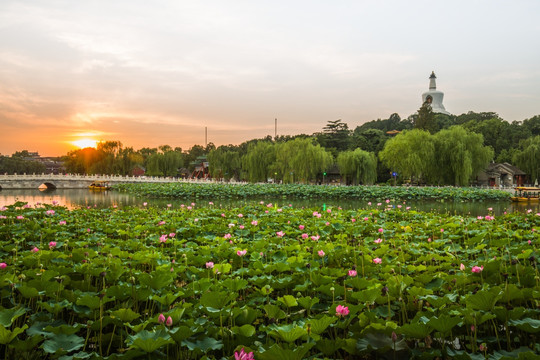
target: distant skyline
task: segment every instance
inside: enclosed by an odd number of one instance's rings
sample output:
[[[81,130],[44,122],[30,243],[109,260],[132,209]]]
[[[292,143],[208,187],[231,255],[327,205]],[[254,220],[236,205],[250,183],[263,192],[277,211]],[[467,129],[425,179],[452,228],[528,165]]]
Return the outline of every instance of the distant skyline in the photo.
[[[166,145],[188,149],[195,144],[204,145],[206,126],[209,141],[217,145],[234,144],[274,134],[274,118],[278,119],[278,135],[311,134],[321,130],[329,120],[341,119],[352,129],[368,121],[387,118],[395,112],[405,119],[421,107],[421,94],[428,90],[430,71],[437,74],[437,89],[445,92],[444,105],[451,114],[494,111],[507,121],[522,120],[540,114],[540,24],[537,19],[540,9],[540,1],[477,0],[441,2],[419,0],[403,1],[227,1],[119,0],[115,1],[1,0],[0,5],[0,154],[8,155],[21,150],[37,151],[43,156],[58,156],[77,148],[72,142],[79,140],[117,140],[136,149]]]

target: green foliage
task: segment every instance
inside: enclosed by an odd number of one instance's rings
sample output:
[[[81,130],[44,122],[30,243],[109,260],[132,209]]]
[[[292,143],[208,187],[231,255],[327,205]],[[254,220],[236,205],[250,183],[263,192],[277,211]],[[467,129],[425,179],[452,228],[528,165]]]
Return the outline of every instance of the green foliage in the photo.
[[[437,124],[435,118],[435,114],[432,110],[431,105],[426,102],[422,105],[418,111],[418,116],[415,121],[413,128],[427,131],[432,134],[436,132],[437,128]]]
[[[483,145],[483,135],[469,132],[458,125],[438,132],[434,137],[435,147],[435,151],[437,155],[437,168],[432,170],[433,178],[443,183],[459,186],[467,186],[478,173],[478,172],[486,168],[489,162],[493,159],[494,153],[492,148]]]
[[[333,163],[332,155],[319,145],[314,145],[312,139],[307,139],[297,138],[297,139],[283,143],[276,144],[276,161],[273,167],[279,179],[282,179],[284,183],[302,182],[304,183],[316,179],[317,174],[321,173]]]
[[[405,131],[386,142],[384,149],[379,154],[381,161],[389,168],[393,171],[397,171],[399,175],[405,178],[414,177],[419,180],[433,172],[434,162],[434,151],[435,149],[432,137],[427,131],[415,129],[416,130]]]
[[[209,168],[210,174],[213,178],[229,180],[233,178],[239,179],[241,168],[241,160],[239,152],[236,150],[231,150],[226,146],[220,146],[208,154]]]
[[[370,185],[374,183],[376,179],[377,169],[377,160],[375,154],[364,151],[360,149],[355,149],[357,150],[344,152],[340,153],[337,159],[338,166],[342,175],[353,182],[355,184],[361,183],[366,185]]]
[[[530,138],[523,141],[520,145],[520,149],[515,153],[513,158],[515,162],[523,171],[527,173],[530,177],[531,183],[538,179],[540,182],[540,135]]]
[[[0,155],[0,174],[24,174],[43,173],[45,170],[45,165],[37,161],[32,160],[26,157],[19,155],[14,154],[10,157]],[[26,151],[26,152],[28,156],[28,152]]]
[[[67,209],[55,206],[55,214],[46,214],[51,205],[24,208],[21,203],[1,209],[0,232],[3,265],[0,274],[0,343],[5,358],[115,359],[124,358],[232,358],[235,351],[254,352],[255,359],[357,358],[396,353],[396,358],[440,357],[445,353],[464,358],[478,352],[479,343],[487,344],[486,354],[493,357],[516,356],[531,358],[534,349],[527,348],[540,332],[536,301],[539,297],[536,275],[540,256],[536,248],[540,216],[531,212],[508,214],[488,218],[416,212],[399,206],[404,202],[388,199],[388,203],[347,210],[335,206],[323,212],[320,208],[269,207],[263,203],[229,209],[218,206],[165,208],[147,206],[101,209]],[[379,190],[388,197],[402,188],[382,187],[359,188]],[[451,188],[421,189],[428,192],[464,191]],[[338,304],[348,308],[349,314],[339,316],[336,311]],[[303,192],[326,187],[289,186]],[[63,245],[48,249],[46,245],[51,240]],[[458,354],[449,341],[462,343]],[[222,185],[216,193],[238,186]],[[481,267],[482,273],[471,272],[473,266]],[[357,271],[356,277],[347,275],[352,268]],[[247,252],[242,258],[236,252],[241,249]],[[318,241],[310,240],[309,235],[318,235]],[[159,240],[164,233],[168,236],[165,242]],[[424,344],[434,338],[429,347]]]
[[[273,143],[266,141],[260,141],[258,142],[249,144],[246,154],[242,158],[242,168],[248,181],[253,182],[266,182],[269,178],[273,178],[272,167],[276,159],[276,148]]]

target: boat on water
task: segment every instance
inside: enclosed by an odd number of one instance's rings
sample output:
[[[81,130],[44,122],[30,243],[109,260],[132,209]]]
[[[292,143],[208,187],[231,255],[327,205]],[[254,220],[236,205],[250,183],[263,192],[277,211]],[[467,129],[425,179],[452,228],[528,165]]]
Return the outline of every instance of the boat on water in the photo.
[[[538,202],[540,198],[540,188],[536,187],[516,187],[515,189],[515,193],[513,197],[511,197],[511,200],[515,202]]]
[[[110,184],[106,181],[94,181],[89,185],[89,189],[91,190],[100,191],[108,190],[111,188]]]

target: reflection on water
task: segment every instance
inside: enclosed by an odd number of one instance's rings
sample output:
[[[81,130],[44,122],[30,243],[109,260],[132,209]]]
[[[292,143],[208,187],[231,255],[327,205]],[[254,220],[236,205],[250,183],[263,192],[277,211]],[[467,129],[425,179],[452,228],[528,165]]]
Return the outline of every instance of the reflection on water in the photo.
[[[120,207],[129,206],[142,206],[145,201],[151,206],[165,207],[170,204],[174,207],[194,202],[199,206],[207,206],[210,200],[170,199],[161,199],[143,198],[128,194],[114,191],[91,191],[87,189],[61,189],[47,190],[30,189],[26,190],[0,190],[0,206],[10,205],[18,201],[26,202],[31,206],[41,203],[52,204],[54,200],[59,205],[72,209],[80,207],[95,207],[99,208],[116,206]],[[540,212],[540,205],[536,203],[488,202],[458,202],[448,201],[444,202],[436,201],[401,201],[388,204],[384,202],[378,207],[395,206],[410,207],[414,210],[453,214],[469,214],[473,216],[483,216],[488,214],[488,208],[492,208],[492,214],[499,215],[503,213],[516,211],[523,212],[530,210],[536,213]],[[291,204],[295,207],[341,207],[347,209],[363,208],[368,207],[368,201],[335,199],[325,200],[317,199],[305,200],[261,199],[266,203],[271,203],[282,206]],[[257,204],[260,200],[214,200],[214,206],[226,208]],[[377,203],[375,202],[369,207],[377,207]]]

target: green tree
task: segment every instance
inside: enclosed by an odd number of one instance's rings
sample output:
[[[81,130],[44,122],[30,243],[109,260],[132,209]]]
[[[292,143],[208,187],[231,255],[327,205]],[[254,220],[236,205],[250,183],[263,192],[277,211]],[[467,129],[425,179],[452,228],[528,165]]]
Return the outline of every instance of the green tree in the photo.
[[[520,169],[527,173],[530,177],[530,182],[540,181],[540,135],[527,139],[521,142],[520,148],[514,155],[514,161]]]
[[[434,146],[432,137],[428,131],[417,129],[402,132],[386,142],[383,150],[379,153],[379,157],[385,166],[387,166],[391,171],[395,171],[404,178],[415,178],[419,181],[429,176],[433,168],[434,160]]]
[[[209,168],[210,175],[214,178],[222,178],[228,181],[233,177],[239,180],[240,176],[241,166],[241,161],[239,153],[232,145],[230,149],[228,146],[221,146],[214,150],[213,150],[208,154]]]
[[[460,126],[455,126],[441,131],[434,136],[435,146],[435,152],[437,155],[437,168],[433,172],[437,174],[436,179],[444,183],[459,186],[467,186],[479,171],[483,170],[493,158],[494,152],[492,148],[483,145],[483,136],[469,131]]]
[[[327,169],[333,163],[333,159],[332,155],[319,145],[314,145],[312,139],[306,138],[299,138],[285,143],[278,143],[276,150],[276,161],[273,169],[278,173],[278,177],[282,179],[286,183],[300,182],[305,183],[312,180],[315,180],[317,175]]]
[[[351,181],[355,184],[361,183],[368,185],[373,184],[377,177],[377,159],[375,154],[367,152],[361,149],[357,149],[353,151],[342,152],[338,155],[337,162],[341,174],[349,181]]]
[[[242,158],[242,168],[249,182],[266,182],[268,178],[273,178],[272,170],[272,166],[276,160],[276,148],[274,144],[268,141],[260,141],[256,143],[250,143],[248,146],[247,152]]]
[[[344,151],[349,148],[351,131],[349,129],[347,124],[340,120],[328,121],[327,125],[323,128],[323,132],[318,135],[318,140],[319,144],[325,148],[337,152]]]
[[[418,116],[415,121],[414,128],[428,131],[433,134],[437,130],[436,127],[435,115],[432,110],[431,105],[425,102],[418,111]]]

